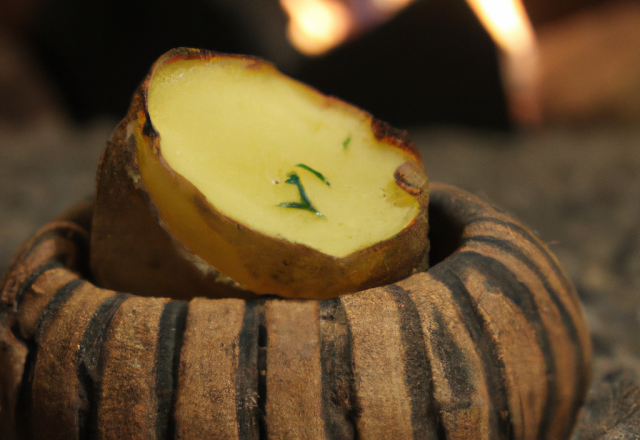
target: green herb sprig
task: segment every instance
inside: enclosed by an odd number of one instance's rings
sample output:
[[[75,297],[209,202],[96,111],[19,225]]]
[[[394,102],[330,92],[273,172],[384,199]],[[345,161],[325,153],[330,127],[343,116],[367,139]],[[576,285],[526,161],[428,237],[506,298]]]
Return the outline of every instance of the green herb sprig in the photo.
[[[298,175],[295,173],[290,173],[285,183],[290,184],[296,185],[298,189],[300,196],[300,202],[288,202],[280,203],[278,206],[286,208],[300,209],[309,211],[322,218],[326,219],[326,217],[321,213],[313,206],[306,193]]]
[[[310,172],[316,176],[316,177],[327,185],[330,186],[330,182],[324,177],[324,175],[308,166],[300,163],[300,164],[295,165],[295,166],[306,170]]]

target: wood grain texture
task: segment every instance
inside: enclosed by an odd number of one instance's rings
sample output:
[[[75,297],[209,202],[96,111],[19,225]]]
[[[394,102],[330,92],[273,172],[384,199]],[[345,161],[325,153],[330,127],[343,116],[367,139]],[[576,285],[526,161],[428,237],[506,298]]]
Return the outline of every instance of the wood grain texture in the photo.
[[[354,388],[358,410],[358,416],[356,420],[356,429],[363,438],[387,438],[406,439],[413,438],[412,419],[412,402],[410,398],[409,387],[405,379],[404,359],[406,355],[402,340],[398,307],[389,293],[383,288],[378,288],[341,298],[351,327],[352,337],[352,352],[354,367]]]
[[[106,332],[100,359],[100,377],[97,389],[97,414],[96,439],[152,439],[157,438],[156,427],[158,420],[158,397],[156,393],[157,357],[158,337],[162,313],[167,299],[132,297],[123,303],[114,316],[110,326]]]
[[[231,299],[216,301],[209,301],[205,299],[194,299],[190,304],[184,337],[184,343],[180,354],[179,375],[177,390],[175,415],[177,437],[183,439],[222,438],[239,439],[238,412],[244,409],[238,406],[239,394],[247,391],[237,387],[239,366],[240,351],[251,348],[241,346],[240,341],[245,311],[245,305],[243,301]]]
[[[266,377],[267,398],[265,408],[265,417],[268,436],[273,438],[302,439],[312,439],[325,438],[325,426],[322,415],[322,379],[320,358],[318,314],[319,306],[317,301],[272,300],[265,305],[265,321],[267,332],[266,368],[258,373]]]
[[[430,363],[430,378],[432,389],[433,408],[438,414],[436,421],[439,435],[451,439],[486,439],[503,438],[508,431],[508,425],[497,423],[502,419],[501,414],[507,407],[503,389],[493,379],[499,377],[498,361],[493,356],[493,348],[482,339],[476,322],[468,320],[469,311],[457,304],[452,291],[427,273],[422,273],[398,284],[408,291],[419,313],[426,355]]]
[[[431,184],[432,267],[394,284],[323,301],[270,299],[255,300],[195,298],[189,302],[131,295],[100,289],[89,282],[81,261],[89,235],[81,221],[68,217],[44,227],[20,250],[1,284],[0,348],[9,355],[0,356],[0,430],[8,439],[79,438],[173,439],[177,438],[264,439],[296,438],[343,439],[567,439],[589,384],[591,347],[585,319],[573,288],[554,256],[540,240],[506,213],[455,187]]]
[[[49,303],[36,335],[37,353],[31,390],[31,402],[30,427],[33,438],[70,439],[79,438],[79,415],[87,403],[83,398],[82,387],[78,372],[78,357],[80,345],[86,328],[96,310],[113,292],[102,290],[98,292],[86,282],[75,280],[60,288]]]

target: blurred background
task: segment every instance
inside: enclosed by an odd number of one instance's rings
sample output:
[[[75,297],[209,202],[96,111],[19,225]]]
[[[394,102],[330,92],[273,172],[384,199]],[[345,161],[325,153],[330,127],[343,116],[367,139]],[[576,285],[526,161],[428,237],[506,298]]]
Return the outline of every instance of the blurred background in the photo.
[[[329,94],[336,95],[407,131],[421,151],[430,179],[456,184],[503,206],[537,232],[557,254],[573,280],[584,303],[593,332],[596,371],[590,404],[575,438],[602,438],[606,435],[640,435],[640,277],[640,2],[627,0],[283,0],[0,0],[0,273],[4,272],[16,248],[43,223],[93,192],[95,173],[101,150],[118,120],[124,116],[133,92],[157,57],[176,46],[202,47],[222,52],[251,54],[270,60],[281,70]]]

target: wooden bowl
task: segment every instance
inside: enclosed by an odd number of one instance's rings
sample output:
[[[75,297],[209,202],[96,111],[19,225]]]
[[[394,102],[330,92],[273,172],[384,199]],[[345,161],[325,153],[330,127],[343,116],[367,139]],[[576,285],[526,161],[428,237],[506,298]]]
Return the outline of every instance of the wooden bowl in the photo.
[[[430,226],[432,268],[397,283],[323,301],[270,298],[255,301],[197,298],[188,302],[109,291],[93,285],[87,268],[92,204],[81,205],[39,230],[19,251],[0,284],[0,429],[3,439],[280,439],[358,438],[363,439],[563,439],[569,436],[589,383],[591,350],[588,328],[574,288],[545,244],[508,214],[455,187],[431,183]]]

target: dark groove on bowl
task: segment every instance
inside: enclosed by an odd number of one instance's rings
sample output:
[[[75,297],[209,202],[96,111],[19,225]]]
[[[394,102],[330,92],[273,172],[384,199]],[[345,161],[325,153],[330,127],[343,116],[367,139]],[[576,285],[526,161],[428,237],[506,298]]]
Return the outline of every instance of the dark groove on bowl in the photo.
[[[156,375],[155,394],[158,403],[156,425],[156,439],[161,440],[172,440],[176,438],[176,424],[174,412],[178,383],[180,359],[180,354],[183,344],[189,303],[185,301],[172,301],[166,304],[160,317],[156,353]]]
[[[104,336],[114,315],[120,306],[130,295],[121,293],[109,297],[97,308],[86,327],[79,346],[78,359],[79,402],[78,407],[78,440],[90,440],[97,437],[97,425],[98,389],[101,377],[100,358]]]
[[[61,287],[53,296],[49,301],[38,318],[35,333],[33,337],[26,341],[28,352],[24,367],[22,380],[19,388],[16,407],[16,428],[22,438],[28,440],[32,439],[32,426],[34,422],[34,414],[32,414],[33,400],[32,390],[35,373],[38,354],[38,341],[46,329],[50,322],[55,316],[60,308],[67,302],[77,288],[86,282],[79,279],[75,279]]]
[[[21,287],[16,294],[15,299],[16,310],[18,311],[20,309],[22,301],[26,292],[30,289],[35,281],[44,273],[50,270],[58,268],[66,268],[63,264],[58,261],[53,261],[46,264],[40,266],[29,276]]]
[[[411,423],[414,436],[414,440],[438,440],[437,433],[443,430],[438,425],[439,419],[433,416],[438,413],[436,404],[434,400],[434,394],[431,365],[425,349],[425,338],[422,330],[421,319],[416,305],[411,298],[408,291],[397,285],[393,284],[386,287],[396,303],[399,317],[400,329],[404,353],[405,383],[410,396],[411,404]]]
[[[260,434],[258,380],[259,375],[258,366],[258,327],[260,319],[259,312],[260,304],[255,301],[246,301],[242,325],[238,339],[239,348],[236,381],[236,415],[238,426],[238,440],[258,440]]]
[[[268,440],[268,427],[266,421],[267,414],[266,411],[266,405],[268,396],[267,383],[267,376],[268,372],[267,367],[268,337],[268,331],[266,323],[266,319],[263,307],[258,309],[259,314],[258,319],[258,345],[257,350],[258,394],[258,412],[259,440]]]
[[[322,402],[322,414],[327,440],[346,440],[355,438],[354,404],[351,389],[354,378],[353,365],[349,361],[351,354],[351,342],[349,325],[345,310],[339,298],[319,301],[320,364],[321,368]]]
[[[478,243],[497,248],[501,251],[511,255],[523,264],[536,275],[543,285],[550,298],[556,307],[560,315],[564,329],[566,330],[574,350],[574,358],[576,362],[576,369],[575,373],[578,377],[577,384],[578,390],[585,390],[588,385],[588,377],[585,373],[584,349],[581,341],[578,335],[576,324],[557,292],[550,284],[548,280],[543,274],[541,269],[518,248],[510,242],[490,236],[474,236],[465,240],[465,243]],[[575,417],[582,401],[577,392],[572,405],[571,415]],[[551,421],[547,418],[543,425],[541,432],[545,431],[546,425]],[[572,423],[567,423],[567,431],[571,429]]]
[[[460,253],[451,258],[447,266],[442,265],[432,268],[429,272],[432,277],[442,283],[449,289],[458,308],[458,312],[476,348],[476,352],[482,361],[484,370],[484,374],[493,417],[490,421],[492,435],[497,439],[513,439],[514,431],[511,421],[507,390],[504,382],[505,372],[505,366],[491,335],[488,330],[488,326],[461,278],[451,268],[451,264],[458,260]]]

